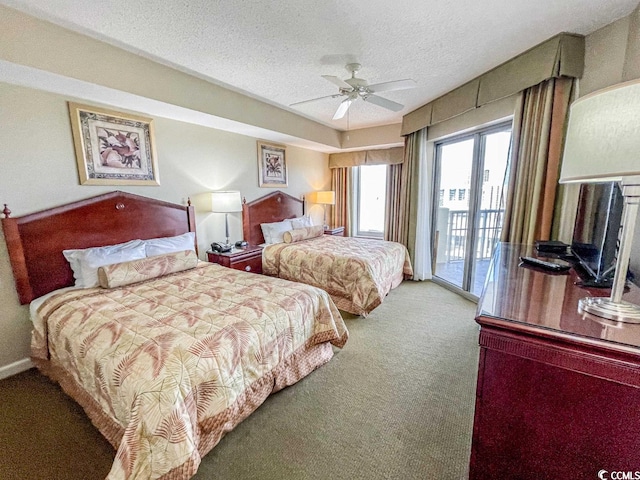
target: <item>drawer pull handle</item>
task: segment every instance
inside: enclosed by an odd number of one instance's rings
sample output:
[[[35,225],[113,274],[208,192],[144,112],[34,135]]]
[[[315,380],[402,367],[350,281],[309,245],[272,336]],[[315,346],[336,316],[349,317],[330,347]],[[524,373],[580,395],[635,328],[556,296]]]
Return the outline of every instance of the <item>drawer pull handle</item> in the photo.
[[[251,266],[247,265],[245,268],[245,271],[250,272],[251,270]]]

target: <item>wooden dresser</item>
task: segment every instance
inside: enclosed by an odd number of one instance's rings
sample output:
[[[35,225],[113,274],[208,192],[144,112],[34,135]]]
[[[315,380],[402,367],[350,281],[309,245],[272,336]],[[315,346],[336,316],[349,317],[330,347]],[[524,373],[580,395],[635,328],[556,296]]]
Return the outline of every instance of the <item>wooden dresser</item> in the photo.
[[[617,323],[577,312],[578,299],[587,296],[609,296],[610,290],[580,288],[574,284],[578,279],[573,270],[566,274],[551,274],[519,266],[519,255],[535,256],[534,248],[501,243],[494,257],[476,319],[480,327],[480,352],[470,472],[469,479],[585,479],[614,478],[610,472],[632,472],[632,476],[618,476],[618,478],[640,478],[640,325]],[[624,298],[640,305],[640,291],[633,285]]]

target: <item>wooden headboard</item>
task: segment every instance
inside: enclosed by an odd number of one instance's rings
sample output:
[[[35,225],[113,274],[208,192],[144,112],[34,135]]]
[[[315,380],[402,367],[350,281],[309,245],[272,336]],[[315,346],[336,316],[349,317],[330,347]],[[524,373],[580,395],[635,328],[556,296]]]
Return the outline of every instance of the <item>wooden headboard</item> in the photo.
[[[243,201],[243,233],[244,239],[252,245],[259,245],[264,243],[264,237],[260,225],[264,223],[278,222],[288,218],[293,218],[298,217],[304,214],[304,201],[296,198],[281,191],[275,191],[248,203]]]
[[[173,236],[195,230],[195,215],[193,206],[183,206],[122,192],[116,191],[16,218],[10,217],[10,211],[5,207],[2,224],[20,303],[25,304],[38,297],[59,288],[74,285],[73,272],[61,251],[67,249],[77,249],[121,243],[131,240]]]

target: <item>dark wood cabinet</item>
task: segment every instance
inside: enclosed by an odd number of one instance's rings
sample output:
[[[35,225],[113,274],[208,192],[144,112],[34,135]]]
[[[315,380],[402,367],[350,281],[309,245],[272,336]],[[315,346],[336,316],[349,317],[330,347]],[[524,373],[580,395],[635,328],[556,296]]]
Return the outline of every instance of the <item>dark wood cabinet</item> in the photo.
[[[208,262],[217,263],[225,267],[261,274],[262,272],[262,247],[258,246],[248,246],[242,249],[234,249],[229,252],[222,253],[207,251]]]
[[[344,226],[341,226],[337,227],[329,227],[324,229],[324,234],[327,235],[340,236],[344,236]]]
[[[532,247],[502,244],[495,254],[476,319],[480,327],[480,352],[470,472],[470,480],[505,478],[525,480],[530,479],[597,478],[600,471],[633,472],[633,476],[623,478],[640,478],[640,325],[613,322],[577,311],[578,299],[588,296],[609,296],[610,290],[580,288],[574,284],[578,279],[573,270],[566,274],[551,274],[518,265],[520,255],[536,256]],[[640,304],[639,289],[633,285],[624,299]]]

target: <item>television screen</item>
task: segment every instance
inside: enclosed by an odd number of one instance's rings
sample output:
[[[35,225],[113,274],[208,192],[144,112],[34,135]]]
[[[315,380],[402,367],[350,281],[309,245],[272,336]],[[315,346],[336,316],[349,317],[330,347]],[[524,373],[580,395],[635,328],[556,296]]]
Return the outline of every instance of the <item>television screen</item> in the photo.
[[[613,278],[615,267],[619,232],[621,224],[623,205],[623,195],[617,182],[608,182],[606,183],[588,183],[581,186],[577,213],[571,249],[593,281],[597,283],[604,282]]]

